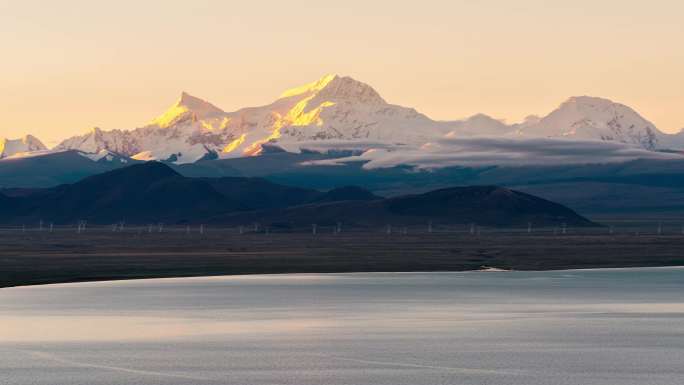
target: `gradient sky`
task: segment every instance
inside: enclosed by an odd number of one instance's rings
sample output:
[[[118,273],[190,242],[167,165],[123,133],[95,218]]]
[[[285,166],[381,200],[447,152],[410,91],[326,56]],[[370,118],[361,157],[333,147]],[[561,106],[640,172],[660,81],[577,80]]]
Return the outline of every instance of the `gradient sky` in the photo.
[[[93,127],[130,129],[144,124],[171,105],[183,90],[228,110],[269,103],[285,89],[315,80],[328,72],[348,75],[374,86],[387,101],[416,108],[435,119],[457,119],[481,112],[513,122],[532,114],[546,114],[571,95],[603,96],[631,106],[664,131],[672,132],[684,127],[684,29],[682,22],[684,3],[679,0],[630,1],[598,0],[553,1],[549,0],[485,1],[468,0],[376,1],[175,1],[66,1],[0,0],[0,138],[32,133],[50,144]]]

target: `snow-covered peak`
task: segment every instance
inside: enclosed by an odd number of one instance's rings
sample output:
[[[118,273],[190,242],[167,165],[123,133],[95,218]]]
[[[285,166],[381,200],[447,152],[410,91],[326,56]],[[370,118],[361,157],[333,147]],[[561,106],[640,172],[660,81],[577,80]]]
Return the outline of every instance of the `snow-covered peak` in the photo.
[[[19,154],[40,151],[46,151],[47,147],[38,139],[31,135],[25,135],[24,137],[17,139],[0,139],[0,158],[10,157]]]
[[[328,84],[340,76],[333,74],[328,74],[317,80],[313,82],[297,87],[287,90],[280,95],[279,99],[289,98],[303,95],[308,96],[325,88]]]
[[[658,138],[661,134],[652,123],[643,118],[635,111],[629,107],[607,99],[587,96],[579,96],[570,98],[548,115],[538,121],[526,121],[519,129],[524,136],[541,137],[562,137],[578,139],[613,141],[629,144],[652,150],[658,148]]]
[[[183,91],[177,102],[150,123],[150,125],[154,125],[162,128],[166,128],[185,120],[200,120],[212,118],[225,114],[224,111],[208,102],[184,92]]]
[[[448,132],[445,125],[430,119],[411,108],[388,104],[371,86],[349,77],[332,75],[300,88],[295,92],[288,91],[284,95],[291,95],[284,99],[280,98],[276,105],[296,98],[297,102],[284,114],[278,115],[268,140],[289,151],[299,151],[300,143],[315,141],[375,141],[421,145],[429,138],[443,135]]]
[[[316,81],[305,85],[288,90],[281,94],[280,99],[287,99],[296,98],[300,100],[307,99],[315,99],[319,101],[339,102],[343,101],[361,104],[386,104],[386,101],[369,85],[347,76],[332,75],[327,75]]]
[[[380,96],[378,92],[369,85],[358,81],[350,77],[343,77],[335,76],[331,81],[327,83],[325,87],[316,92],[316,97],[323,100],[327,100],[335,102],[345,101],[360,104],[387,104],[385,100]]]
[[[184,91],[181,94],[181,96],[176,105],[179,106],[183,106],[197,114],[199,118],[203,118],[218,115],[224,114],[225,112],[219,108],[208,102],[199,98],[193,96]]]
[[[82,135],[72,137],[65,140],[55,147],[55,150],[63,151],[66,150],[76,150],[87,153],[96,154],[103,150],[107,150],[113,152],[127,155],[132,152],[137,152],[137,144],[131,139],[128,131],[116,130],[106,131],[95,126],[86,133]]]
[[[573,106],[579,109],[586,109],[607,108],[618,104],[607,98],[596,97],[584,95],[585,96],[573,96],[569,98],[561,104],[561,108],[568,106]]]
[[[501,120],[496,119],[484,114],[476,114],[467,119],[465,123],[469,128],[473,132],[481,135],[504,134],[510,131],[510,127],[506,123]]]
[[[454,138],[478,136],[505,136],[511,134],[513,131],[513,127],[500,120],[496,119],[484,114],[477,114],[461,121],[445,122],[452,128],[446,136],[448,138]]]

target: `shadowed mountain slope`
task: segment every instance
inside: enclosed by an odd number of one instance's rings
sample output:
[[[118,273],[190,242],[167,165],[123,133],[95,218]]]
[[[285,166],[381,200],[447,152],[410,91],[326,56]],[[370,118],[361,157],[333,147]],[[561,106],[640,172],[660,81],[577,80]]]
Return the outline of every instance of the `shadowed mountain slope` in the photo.
[[[318,203],[330,202],[347,201],[368,201],[382,199],[382,198],[362,188],[355,186],[346,186],[337,188],[331,190],[312,201]]]
[[[597,225],[566,207],[528,194],[493,186],[471,186],[443,189],[423,194],[403,196],[386,199],[343,201],[323,203],[315,203],[273,210],[263,210],[252,212],[230,213],[212,218],[213,223],[230,223],[234,224],[256,222],[268,225],[287,227],[307,226],[313,223],[324,225],[332,225],[339,222],[354,226],[415,225],[429,223],[449,225],[458,224],[472,224],[495,227],[527,226],[528,222],[538,226],[558,226],[565,223],[569,226],[583,227]]]
[[[50,153],[38,156],[4,159],[0,160],[0,187],[5,188],[28,187],[51,187],[66,183],[73,183],[85,177],[105,172],[117,168],[135,163],[135,161],[126,159],[125,163],[120,159],[113,161],[102,159],[95,161],[75,151],[65,151],[56,153]]]
[[[173,224],[186,223],[245,224],[255,222],[290,227],[342,222],[349,225],[366,226],[394,223],[403,225],[432,222],[447,224],[475,223],[486,226],[519,226],[531,222],[537,225],[558,225],[564,222],[571,226],[590,226],[595,225],[564,206],[530,195],[499,187],[457,187],[420,194],[383,199],[361,188],[352,186],[333,190],[325,193],[314,190],[280,185],[259,178],[189,178],[182,176],[164,163],[150,162],[118,169],[86,178],[79,182],[49,189],[35,190],[13,196],[0,195],[1,223],[28,223],[42,221],[58,223],[73,223],[84,219],[91,223],[106,224],[122,221],[140,224],[158,222]]]
[[[3,212],[0,222],[11,223],[22,223],[43,220],[56,223],[73,223],[80,220],[103,224],[123,221],[137,224],[153,222],[182,223],[198,221],[219,213],[274,208],[306,203],[325,195],[315,190],[283,186],[257,178],[191,178],[183,177],[167,165],[159,162],[147,162],[88,177],[74,184],[66,184],[48,189],[9,189],[10,197],[3,195],[4,199],[0,200],[0,208]]]
[[[29,196],[16,198],[14,206],[7,210],[17,220],[25,221],[43,219],[57,223],[72,223],[78,220],[87,220],[98,223],[111,223],[121,221],[133,222],[162,221],[170,220],[174,222],[219,208],[223,210],[240,208],[237,204],[232,205],[206,182],[185,178],[161,163],[148,163],[131,166],[86,178],[79,182],[35,192]]]
[[[302,188],[285,186],[270,182],[261,178],[224,177],[222,178],[200,178],[196,179],[206,182],[218,192],[231,201],[239,202],[244,209],[260,209],[281,207],[285,207],[309,202],[316,199],[323,194],[317,190]]]

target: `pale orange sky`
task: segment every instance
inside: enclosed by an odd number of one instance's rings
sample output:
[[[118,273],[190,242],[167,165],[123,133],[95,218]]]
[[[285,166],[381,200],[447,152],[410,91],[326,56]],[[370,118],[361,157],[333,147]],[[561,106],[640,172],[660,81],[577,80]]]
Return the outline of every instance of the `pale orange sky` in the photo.
[[[529,114],[546,114],[571,95],[602,96],[631,106],[664,131],[675,132],[684,126],[684,26],[684,2],[672,0],[635,1],[597,0],[554,1],[546,0],[488,1],[460,0],[384,1],[248,1],[62,1],[0,0],[0,137],[16,137],[30,132],[49,144],[93,127],[130,129],[145,124],[172,104],[183,89],[228,111],[242,107],[270,103],[285,89],[315,80],[327,72],[348,75],[374,86],[388,102],[413,107],[435,119],[455,119],[482,112],[514,123]]]

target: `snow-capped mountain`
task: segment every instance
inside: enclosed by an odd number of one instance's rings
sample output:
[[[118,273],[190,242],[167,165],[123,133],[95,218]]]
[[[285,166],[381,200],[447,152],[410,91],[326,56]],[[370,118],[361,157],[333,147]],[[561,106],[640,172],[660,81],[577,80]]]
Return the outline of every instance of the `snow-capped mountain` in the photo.
[[[573,97],[562,103],[560,107],[541,119],[529,119],[518,127],[518,131],[523,135],[532,137],[565,138],[584,140],[592,140],[615,141],[651,150],[659,148],[659,140],[662,135],[653,124],[642,117],[630,107],[601,98],[583,96],[579,97]]]
[[[257,155],[263,150],[262,145],[270,142],[288,150],[298,150],[297,142],[336,140],[360,140],[386,142],[396,144],[419,144],[448,133],[448,125],[434,121],[412,109],[389,104],[370,86],[347,77],[329,75],[315,82],[285,92],[274,102],[266,106],[246,108],[233,112],[227,113],[205,101],[183,93],[177,103],[147,125],[131,131],[112,130],[107,132],[97,129],[84,135],[68,139],[57,146],[58,150],[75,149],[81,151],[95,153],[105,149],[141,160],[170,160],[179,163],[193,162],[208,156],[217,156],[223,158]]]
[[[60,143],[54,150],[68,150],[72,149],[88,153],[97,154],[104,150],[142,160],[171,160],[186,163],[196,161],[206,154],[216,150],[227,139],[213,133],[213,125],[223,121],[226,113],[209,103],[183,92],[179,100],[164,113],[151,121],[148,125],[130,131],[120,130],[104,131],[96,127],[86,134],[70,138]]]
[[[296,152],[313,143],[321,144],[341,142],[371,147],[363,143],[419,148],[444,138],[456,139],[483,136],[529,138],[558,138],[584,140],[615,141],[650,150],[673,146],[675,136],[662,133],[655,126],[629,107],[604,99],[589,97],[573,97],[545,117],[530,116],[522,123],[510,125],[482,114],[458,121],[435,121],[413,109],[387,103],[371,86],[347,77],[328,75],[312,83],[286,91],[270,105],[245,108],[232,112],[226,112],[208,102],[183,92],[177,102],[165,112],[142,127],[131,130],[104,131],[96,128],[86,134],[65,140],[57,146],[56,151],[72,149],[95,154],[103,150],[140,160],[166,160],[178,163],[188,163],[207,158],[228,158],[257,155],[262,152],[266,144],[274,145],[286,150]]]
[[[417,144],[445,134],[447,130],[445,126],[432,120],[413,109],[389,104],[371,87],[348,77],[328,76],[317,82],[304,87],[286,92],[275,104],[293,105],[285,114],[281,115],[275,124],[274,137],[279,144],[286,146],[292,143],[315,140],[357,140],[374,141],[398,144]]]
[[[133,142],[131,132],[119,130],[104,131],[97,127],[95,127],[88,133],[70,138],[63,141],[53,149],[57,151],[73,149],[87,153],[96,154],[104,150],[127,154],[139,152],[137,144]]]
[[[444,122],[449,126],[451,130],[447,135],[447,137],[455,137],[488,136],[507,136],[513,134],[515,130],[514,126],[508,125],[501,121],[484,114],[477,114],[461,121]]]
[[[30,134],[18,139],[0,139],[0,159],[38,151],[46,151],[47,147],[38,139]]]

